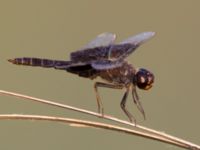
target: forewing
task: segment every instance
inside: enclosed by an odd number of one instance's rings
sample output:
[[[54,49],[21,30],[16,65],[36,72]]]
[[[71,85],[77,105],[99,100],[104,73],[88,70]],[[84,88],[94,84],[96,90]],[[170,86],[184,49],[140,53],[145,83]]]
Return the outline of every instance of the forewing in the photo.
[[[103,33],[99,35],[94,39],[91,41],[81,49],[85,50],[83,49],[89,49],[102,46],[107,46],[113,44],[116,38],[116,35],[112,33],[104,32],[106,33]]]
[[[119,44],[127,44],[140,45],[145,42],[151,38],[155,35],[155,32],[142,32],[144,33],[140,33],[131,37],[130,37],[127,39],[126,39]]]
[[[110,54],[111,58],[120,59],[124,59],[137,49],[138,45],[139,46],[146,41],[153,37],[155,33],[153,32],[143,32],[128,38],[117,45],[114,45],[111,49],[111,50]]]
[[[124,62],[123,60],[118,60],[114,61],[108,60],[104,60],[100,61],[96,61],[91,63],[91,65],[94,69],[99,70],[104,70],[116,68],[122,66]]]

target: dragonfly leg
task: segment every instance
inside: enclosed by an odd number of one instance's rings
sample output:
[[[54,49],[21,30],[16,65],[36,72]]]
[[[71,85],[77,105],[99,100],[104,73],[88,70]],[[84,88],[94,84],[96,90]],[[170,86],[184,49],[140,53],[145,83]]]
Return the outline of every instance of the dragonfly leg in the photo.
[[[120,104],[121,108],[127,116],[129,118],[130,122],[134,122],[136,125],[136,120],[133,116],[126,108],[126,103],[129,92],[129,88],[128,87],[122,99]]]
[[[132,89],[132,94],[133,100],[136,105],[138,109],[142,114],[144,118],[145,120],[146,118],[146,116],[143,108],[141,103],[139,99],[139,97],[135,88]]]
[[[103,104],[99,95],[98,88],[99,87],[111,88],[116,89],[120,89],[124,88],[120,85],[116,85],[110,84],[99,82],[95,82],[94,87],[95,92],[96,96],[98,109],[98,113],[101,113],[103,117],[104,111]]]

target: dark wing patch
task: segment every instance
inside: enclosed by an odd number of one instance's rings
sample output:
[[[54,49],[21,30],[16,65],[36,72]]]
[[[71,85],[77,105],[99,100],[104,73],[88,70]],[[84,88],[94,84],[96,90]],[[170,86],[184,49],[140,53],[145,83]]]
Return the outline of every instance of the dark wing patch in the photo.
[[[96,47],[91,49],[87,49],[79,51],[72,52],[70,55],[70,57],[71,61],[80,62],[87,62],[85,63],[96,60],[107,59],[108,57],[110,46],[106,46],[104,47]]]
[[[66,68],[65,70],[71,73],[73,73],[79,75],[79,76],[93,79],[97,77],[98,75],[98,71],[95,69],[89,64],[82,64],[80,65],[73,65],[66,67]]]
[[[112,45],[113,45],[116,38],[116,36],[115,34],[106,32],[99,35],[94,39],[91,41],[85,46],[81,49],[77,51],[71,53],[70,55],[70,59],[71,61],[80,62],[87,62],[93,60],[101,59],[105,59],[109,56],[107,55],[111,44]]]

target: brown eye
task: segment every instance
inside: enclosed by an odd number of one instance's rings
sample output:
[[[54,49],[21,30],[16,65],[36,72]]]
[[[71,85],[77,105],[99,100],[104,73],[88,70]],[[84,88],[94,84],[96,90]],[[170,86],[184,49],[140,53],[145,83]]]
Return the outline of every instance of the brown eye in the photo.
[[[135,78],[136,78],[135,84],[139,87],[138,88],[142,89],[147,90],[151,88],[154,81],[154,75],[149,71],[145,69],[141,68],[136,74]]]

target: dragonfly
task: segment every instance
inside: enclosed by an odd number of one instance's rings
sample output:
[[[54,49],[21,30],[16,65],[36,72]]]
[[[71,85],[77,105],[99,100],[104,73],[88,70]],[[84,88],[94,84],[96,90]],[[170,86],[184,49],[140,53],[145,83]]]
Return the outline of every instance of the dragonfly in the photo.
[[[115,43],[116,36],[114,33],[110,33],[106,32],[99,35],[85,46],[79,50],[70,53],[70,60],[58,60],[39,58],[27,57],[23,57],[11,59],[8,59],[8,61],[14,64],[18,65],[35,66],[47,68],[54,68],[59,70],[63,70],[77,75],[81,77],[88,78],[92,80],[98,77],[102,78],[104,80],[101,82],[95,82],[94,87],[97,103],[98,111],[103,117],[104,113],[104,108],[98,90],[100,88],[125,89],[125,92],[121,100],[120,104],[121,108],[130,121],[136,123],[135,117],[127,110],[126,106],[127,98],[130,92],[132,93],[132,98],[138,109],[141,113],[145,120],[146,116],[144,110],[138,95],[136,89],[137,88],[145,90],[149,90],[152,86],[154,81],[154,77],[153,73],[146,69],[142,68],[136,68],[125,59],[138,48],[142,44],[153,37],[155,34],[155,32],[143,32],[128,38],[119,43]]]

